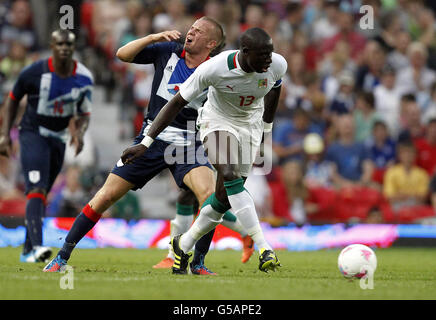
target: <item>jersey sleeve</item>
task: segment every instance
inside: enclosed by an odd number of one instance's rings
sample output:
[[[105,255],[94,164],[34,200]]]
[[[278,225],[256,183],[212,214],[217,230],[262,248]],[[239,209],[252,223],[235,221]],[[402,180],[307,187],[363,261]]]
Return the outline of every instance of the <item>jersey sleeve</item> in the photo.
[[[209,86],[213,84],[212,79],[214,73],[213,66],[213,58],[201,64],[180,87],[179,93],[185,101],[190,102],[200,95],[204,90],[208,89]]]
[[[274,53],[274,57],[276,61],[275,67],[274,70],[274,77],[275,82],[273,86],[275,88],[279,87],[282,83],[282,79],[285,74],[287,70],[287,63],[283,56]]]
[[[9,95],[11,99],[18,101],[22,99],[24,95],[26,95],[29,88],[27,83],[31,76],[34,66],[35,65],[30,65],[22,70],[19,75]]]
[[[169,52],[173,52],[177,48],[177,44],[173,42],[163,42],[161,43],[155,43],[148,46],[139,52],[132,61],[132,63],[141,64],[150,64],[155,62],[157,58]]]
[[[77,110],[77,114],[81,116],[87,115],[91,115],[90,114],[92,110],[92,102],[93,86],[91,85],[86,88],[86,89],[81,100],[78,104]]]

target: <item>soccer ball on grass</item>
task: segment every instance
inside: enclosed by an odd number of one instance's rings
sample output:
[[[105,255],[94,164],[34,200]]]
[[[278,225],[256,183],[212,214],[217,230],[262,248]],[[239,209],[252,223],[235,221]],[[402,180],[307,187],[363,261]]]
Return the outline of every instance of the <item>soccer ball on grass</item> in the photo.
[[[361,278],[370,273],[374,273],[376,269],[377,265],[377,259],[375,254],[373,250],[365,245],[359,244],[353,244],[344,248],[340,253],[338,259],[338,267],[343,276],[347,278]]]

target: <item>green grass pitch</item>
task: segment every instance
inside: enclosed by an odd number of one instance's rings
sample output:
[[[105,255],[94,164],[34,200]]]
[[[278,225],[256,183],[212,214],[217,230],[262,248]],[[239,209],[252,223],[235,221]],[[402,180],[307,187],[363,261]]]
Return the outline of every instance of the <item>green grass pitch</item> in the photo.
[[[373,289],[361,290],[358,280],[350,281],[343,278],[337,269],[337,257],[340,250],[326,250],[310,252],[300,252],[276,251],[283,266],[279,271],[266,274],[258,271],[258,257],[257,252],[246,265],[240,262],[240,252],[231,250],[222,251],[212,250],[207,257],[207,265],[219,275],[215,276],[172,275],[169,270],[155,270],[151,267],[166,255],[166,251],[155,249],[138,250],[134,249],[76,249],[69,263],[74,269],[74,289],[60,289],[61,274],[42,273],[43,264],[25,264],[17,262],[21,248],[0,248],[0,300],[7,299],[106,299],[185,300],[232,300],[236,299],[251,300],[330,299],[436,299],[436,249],[412,248],[377,249],[378,266],[375,275]]]

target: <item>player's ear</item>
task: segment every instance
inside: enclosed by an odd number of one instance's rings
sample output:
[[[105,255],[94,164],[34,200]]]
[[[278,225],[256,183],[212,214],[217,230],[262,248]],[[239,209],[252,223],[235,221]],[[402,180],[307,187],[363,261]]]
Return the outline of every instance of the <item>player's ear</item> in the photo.
[[[210,42],[209,40],[208,47],[211,51],[212,50],[217,46],[217,41],[215,40],[211,40]]]

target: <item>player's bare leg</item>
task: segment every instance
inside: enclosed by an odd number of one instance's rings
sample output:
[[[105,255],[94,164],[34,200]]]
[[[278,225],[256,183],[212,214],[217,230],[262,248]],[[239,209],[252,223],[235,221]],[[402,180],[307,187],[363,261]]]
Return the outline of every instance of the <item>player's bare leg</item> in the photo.
[[[64,265],[66,265],[67,261],[70,257],[71,253],[76,245],[95,225],[99,220],[104,212],[130,190],[135,186],[126,180],[114,174],[110,173],[103,186],[95,195],[91,200],[82,210],[75,220],[74,223],[65,239],[64,245],[55,258],[45,267],[43,271],[48,272],[59,272]]]

